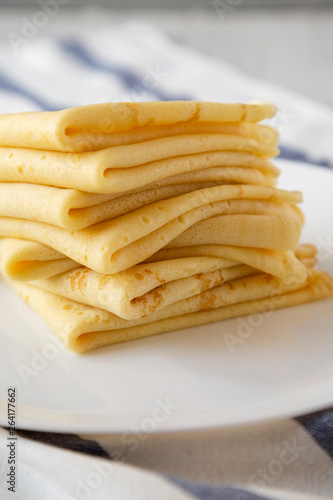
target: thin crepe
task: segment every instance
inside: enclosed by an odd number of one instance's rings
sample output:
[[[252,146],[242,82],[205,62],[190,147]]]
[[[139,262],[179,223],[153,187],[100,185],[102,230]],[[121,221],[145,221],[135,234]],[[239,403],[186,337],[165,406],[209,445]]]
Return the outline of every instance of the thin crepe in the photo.
[[[182,174],[165,179],[135,190],[114,194],[96,194],[70,189],[34,184],[10,182],[0,182],[0,216],[29,219],[56,225],[65,229],[74,230],[81,229],[100,222],[120,216],[149,204],[193,191],[219,185],[237,183],[258,185],[275,186],[275,178],[265,174],[258,169],[235,167],[228,167],[220,168],[216,167],[213,171],[209,169]]]
[[[307,276],[307,271],[300,259],[305,256],[307,261],[314,256],[314,251],[298,249],[299,260],[292,251],[285,254],[278,254],[280,261],[274,256],[261,260],[260,252],[253,249],[241,252],[236,248],[234,253],[251,263],[258,263],[259,267],[255,268],[237,261],[220,257],[190,257],[170,259],[137,265],[127,270],[111,275],[102,275],[83,267],[51,278],[32,282],[33,285],[56,294],[78,302],[103,309],[128,320],[141,318],[177,301],[197,294],[226,282],[259,273],[264,268],[277,269],[285,282],[304,283]],[[229,246],[229,255],[233,253]]]
[[[36,242],[13,238],[0,238],[0,270],[2,274],[12,279],[17,280],[27,281],[50,277],[76,268],[80,267],[80,264],[66,257],[62,254],[50,247]]]
[[[328,274],[308,270],[308,279],[304,285],[286,283],[278,278],[263,274],[242,278],[222,285],[170,305],[148,316],[137,320],[127,321],[105,311],[75,302],[27,284],[6,279],[7,283],[30,305],[37,311],[69,349],[79,354],[99,347],[149,336],[164,332],[255,313],[261,313],[333,296],[333,280]]]
[[[273,177],[279,175],[279,169],[266,159],[244,151],[210,151],[173,157],[168,147],[164,145],[162,159],[152,160],[145,164],[146,158],[154,158],[155,150],[150,143],[146,143],[130,146],[124,146],[99,151],[78,154],[36,150],[19,148],[15,149],[0,147],[0,182],[22,182],[76,189],[94,194],[99,193],[103,194],[120,193],[139,188],[164,179],[177,175],[215,167],[231,167],[256,168]],[[146,156],[139,148],[145,147]],[[204,148],[206,143],[204,139],[202,143]],[[131,154],[129,148],[134,148]]]
[[[185,231],[198,222],[220,214],[229,214],[224,216],[224,231],[220,233],[218,244],[255,247],[282,250],[295,249],[299,240],[303,224],[301,212],[291,203],[301,201],[301,194],[297,192],[289,192],[261,186],[229,185],[207,188],[155,203],[120,217],[77,231],[69,231],[46,223],[0,216],[0,236],[32,240],[49,246],[77,262],[103,274],[109,274],[126,269],[146,259],[173,240],[175,247],[179,246],[176,239]],[[210,219],[207,229],[201,227],[200,235],[193,240],[190,246],[198,244],[198,238],[206,240],[202,244],[211,244],[211,233],[216,238],[216,231],[214,227],[214,220]],[[255,209],[255,204],[249,205],[249,214],[243,214],[248,200],[257,200],[260,209]],[[261,208],[261,202],[267,200],[271,203]],[[250,215],[257,212],[264,215]],[[219,228],[223,224],[218,220]]]
[[[188,259],[177,259],[144,266],[135,266],[127,271],[110,275],[101,275],[86,268],[80,268],[71,273],[66,273],[47,279],[30,282],[32,285],[78,302],[103,309],[127,320],[137,319],[148,315],[168,305],[234,279],[258,273],[258,271],[244,265],[232,265],[223,259],[205,258],[190,258]]]
[[[231,104],[188,101],[173,101],[168,102],[114,103],[96,104],[67,109],[55,112],[31,112],[0,115],[0,145],[4,146],[73,152],[89,151],[105,147],[113,134],[120,132],[145,131],[157,126],[182,125],[201,123],[219,123],[258,122],[267,118],[272,118],[276,112],[276,107],[269,103]]]
[[[224,261],[223,267],[230,267],[226,264],[235,265],[240,263],[286,280],[290,276],[298,276],[302,279],[303,266],[301,266],[298,259],[305,261],[309,265],[314,265],[316,258],[312,245],[306,245],[307,250],[303,250],[304,244],[293,251],[281,252],[266,249],[220,245],[205,245],[179,248],[162,249],[146,260],[144,264],[175,259],[179,260],[190,257],[208,257],[217,258]],[[12,280],[31,281],[52,277],[73,269],[81,269],[78,274],[74,273],[76,283],[81,283],[81,275],[86,268],[51,248],[39,243],[13,238],[1,238],[0,243],[0,272]],[[150,280],[157,287],[160,283],[161,273],[159,267],[148,268],[154,272],[150,273]],[[138,271],[140,264],[121,272],[123,277],[129,272],[129,281]]]
[[[123,131],[106,134],[104,133],[83,131],[70,134],[74,145],[75,151],[87,151],[98,150],[116,146],[126,145],[138,143],[165,137],[169,137],[181,135],[200,134],[217,134],[236,135],[254,139],[268,146],[276,147],[278,143],[279,137],[277,130],[271,127],[248,122],[236,122],[232,123],[222,122],[186,122],[184,123],[173,123],[169,125],[149,126]]]
[[[145,264],[167,260],[194,257],[207,257],[222,258],[237,263],[241,263],[261,271],[265,273],[270,274],[282,279],[287,280],[291,277],[300,281],[304,278],[304,267],[301,262],[313,268],[316,262],[316,248],[312,245],[303,245],[296,247],[294,251],[288,251],[282,252],[274,250],[246,247],[241,247],[222,245],[203,245],[173,248],[163,248],[146,260]]]

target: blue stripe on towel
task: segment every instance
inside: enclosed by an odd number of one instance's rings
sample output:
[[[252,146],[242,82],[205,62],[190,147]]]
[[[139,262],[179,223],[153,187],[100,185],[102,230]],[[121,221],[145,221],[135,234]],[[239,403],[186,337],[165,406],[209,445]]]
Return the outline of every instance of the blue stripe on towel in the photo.
[[[129,89],[143,91],[155,95],[156,98],[163,101],[176,100],[191,100],[190,96],[167,96],[163,91],[156,89],[151,89],[147,90],[144,86],[141,79],[128,69],[115,64],[105,64],[94,59],[77,40],[69,40],[65,41],[59,41],[60,46],[67,52],[69,52],[90,68],[110,73],[119,78]],[[14,82],[2,73],[0,73],[0,89],[18,94],[28,99],[38,106],[43,111],[54,111],[65,108],[54,106],[40,98],[30,91]],[[303,152],[287,146],[281,145],[280,150],[281,152],[279,158],[308,163],[328,168],[332,168],[333,166],[328,160],[315,160],[309,157]]]
[[[333,409],[324,410],[299,417],[298,416],[295,420],[300,423],[325,451],[333,458]]]
[[[304,153],[296,149],[285,146],[281,145],[283,146],[279,146],[279,148],[281,152],[279,158],[308,163],[328,168],[332,168],[333,165],[328,162],[329,161],[323,160],[317,160],[311,159]]]
[[[24,430],[21,429],[16,432],[23,437],[49,445],[57,446],[62,448],[87,454],[106,458],[110,458],[106,451],[95,441],[84,439],[74,434],[65,434]]]
[[[212,485],[211,484],[195,482],[173,477],[167,476],[170,481],[190,493],[197,498],[201,500],[269,500],[268,498],[246,490],[230,486]]]
[[[120,79],[122,83],[126,85],[128,89],[136,90],[154,95],[159,100],[165,101],[176,100],[188,100],[188,97],[180,96],[170,96],[157,88],[149,89],[145,88],[142,79],[130,70],[115,63],[104,63],[93,58],[93,56],[76,40],[64,40],[59,42],[62,49],[78,59],[87,66],[93,69],[105,72],[113,75]]]
[[[41,99],[31,92],[23,87],[18,85],[2,73],[0,73],[0,89],[18,94],[30,100],[31,101],[44,111],[57,110],[48,103]]]

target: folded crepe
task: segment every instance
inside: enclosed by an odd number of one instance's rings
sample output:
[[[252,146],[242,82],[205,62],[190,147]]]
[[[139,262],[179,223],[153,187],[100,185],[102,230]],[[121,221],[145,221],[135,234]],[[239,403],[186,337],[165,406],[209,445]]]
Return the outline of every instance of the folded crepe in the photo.
[[[164,260],[157,260],[134,266],[128,270],[110,275],[102,275],[84,267],[79,268],[71,272],[65,272],[52,278],[33,281],[32,285],[78,302],[103,309],[128,320],[141,318],[177,301],[194,295],[223,283],[264,271],[282,278],[285,282],[304,283],[307,277],[307,271],[303,263],[315,265],[316,261],[316,249],[311,245],[302,245],[293,252],[269,252],[258,249],[245,249],[234,247],[218,247],[220,255],[226,255],[230,258],[209,256],[175,257]],[[248,262],[245,266],[243,261]]]
[[[305,250],[301,247],[303,254],[298,253],[302,251],[298,248],[293,252],[289,251],[283,252],[272,250],[257,248],[228,246],[224,245],[202,245],[196,246],[164,249],[160,250],[146,260],[145,264],[176,259],[181,263],[181,259],[188,257],[212,257],[224,261],[223,267],[225,268],[231,265],[243,264],[272,275],[286,279],[290,276],[302,275],[299,262],[295,255],[303,260]],[[75,275],[75,282],[81,283],[81,274],[86,268],[46,245],[35,242],[13,238],[0,238],[0,269],[1,273],[13,280],[30,281],[52,277],[71,270],[80,268],[80,273]],[[306,245],[306,263],[314,265],[316,261],[312,245]],[[157,267],[151,269],[150,280],[156,279],[156,286],[160,285],[161,270]],[[132,269],[138,269],[139,264],[120,274],[124,277],[127,271],[133,277]]]
[[[144,143],[117,147],[91,152],[79,153],[69,153],[18,148],[14,149],[0,147],[0,182],[21,182],[75,189],[96,194],[120,193],[139,188],[158,181],[177,175],[215,167],[234,167],[253,168],[261,170],[264,174],[276,177],[279,173],[279,169],[266,159],[241,149],[232,150],[207,150],[203,152],[176,155],[165,142],[160,147],[156,147],[155,140]],[[197,147],[194,140],[191,148],[199,150],[206,148],[206,141],[204,136]],[[183,136],[184,145],[188,143],[185,136]],[[168,141],[167,137],[156,141]],[[190,138],[197,139],[197,135]]]
[[[205,258],[184,258],[147,265],[135,266],[129,270],[111,275],[101,275],[87,268],[80,268],[71,273],[66,273],[46,279],[30,282],[32,285],[78,302],[103,309],[127,320],[136,319],[146,316],[168,305],[201,292],[228,281],[258,273],[258,271],[246,265],[232,265],[223,259]]]
[[[333,295],[333,280],[329,275],[308,269],[308,277],[304,283],[287,282],[266,274],[259,274],[234,280],[169,305],[143,318],[135,320],[125,320],[107,311],[82,304],[40,289],[29,284],[6,279],[7,283],[30,305],[40,314],[69,349],[79,354],[101,346],[142,338],[160,333],[246,315],[287,307],[328,297]]]
[[[48,246],[35,242],[22,239],[12,238],[0,238],[0,272],[5,275],[14,280],[29,281],[52,276],[80,267],[80,264],[66,257],[52,248]]]
[[[74,230],[81,229],[100,222],[120,216],[154,202],[167,199],[204,188],[227,184],[242,184],[263,185],[274,187],[276,183],[276,178],[257,169],[237,167],[217,167],[213,169],[206,169],[173,176],[137,189],[115,194],[96,194],[70,189],[34,184],[10,182],[0,182],[0,216],[21,218],[49,223],[67,229]]]
[[[118,144],[127,144],[144,141],[146,136],[153,139],[170,135],[186,133],[206,133],[212,131],[221,133],[221,130],[214,129],[214,125],[225,124],[234,128],[229,132],[256,138],[268,137],[266,133],[252,132],[251,128],[242,134],[241,130],[247,129],[243,124],[238,130],[239,122],[257,122],[273,117],[276,112],[276,107],[270,103],[258,102],[253,102],[249,104],[230,104],[188,101],[168,102],[115,103],[97,104],[72,108],[54,112],[30,112],[4,115],[0,115],[0,144],[3,146],[72,152],[80,152],[101,149]],[[269,140],[276,138],[276,132],[267,129]],[[159,132],[158,127],[164,127]]]
[[[237,135],[243,137],[251,138],[269,146],[275,147],[278,143],[279,137],[277,130],[271,127],[245,121],[232,123],[224,122],[192,122],[176,123],[168,125],[150,126],[146,126],[118,132],[108,133],[102,133],[98,131],[83,131],[71,134],[72,143],[70,148],[78,148],[70,151],[88,151],[104,149],[110,147],[133,144],[165,137],[169,137],[181,135],[200,134],[216,134]]]
[[[147,336],[162,332],[305,302],[333,295],[333,279],[310,268],[316,263],[315,249],[310,245],[297,247],[305,218],[297,205],[302,201],[302,193],[275,189],[280,171],[268,160],[278,154],[278,134],[274,129],[256,123],[274,115],[277,109],[270,103],[226,104],[185,101],[181,102],[100,104],[47,113],[25,113],[0,116],[0,270],[8,284],[40,313],[70,350],[82,352],[104,345]]]
[[[143,262],[153,262],[177,258],[192,257],[199,256],[220,257],[249,265],[269,274],[282,278],[294,273],[294,266],[295,256],[300,260],[305,262],[310,267],[314,267],[316,260],[317,250],[312,244],[301,244],[292,251],[282,252],[273,250],[245,247],[239,247],[223,245],[201,245],[185,247],[169,248],[163,248],[147,259]]]
[[[290,192],[264,186],[234,185],[227,185],[203,189],[152,204],[112,220],[103,222],[78,231],[71,231],[41,222],[0,216],[0,236],[31,240],[47,245],[79,263],[103,274],[109,274],[127,269],[149,257],[174,240],[172,246],[189,246],[201,244],[219,244],[256,247],[283,251],[293,249],[297,246],[301,233],[303,222],[302,212],[292,203],[299,203],[302,198],[300,192]],[[200,221],[206,221],[194,235],[188,245],[179,245],[176,237],[186,238],[187,230]],[[213,217],[223,213],[223,217]]]
[[[249,256],[245,250],[230,247],[226,247],[226,252],[233,256],[238,255],[253,264],[258,264],[258,267],[248,266],[234,260],[218,257],[184,257],[158,261],[137,265],[127,270],[111,275],[102,275],[84,267],[49,278],[31,282],[32,285],[78,302],[103,309],[128,320],[141,318],[182,299],[189,297],[227,282],[262,272],[265,267],[280,273],[285,282],[304,283],[307,277],[307,271],[301,260],[306,250],[298,249],[298,259],[293,252],[262,257],[259,250],[250,249]],[[314,251],[309,250],[306,256],[307,262],[314,257]]]
[[[309,244],[302,244],[297,247],[294,251],[294,255],[306,266],[312,268],[316,266],[318,262],[318,260],[317,256],[318,252],[317,248],[313,245]]]

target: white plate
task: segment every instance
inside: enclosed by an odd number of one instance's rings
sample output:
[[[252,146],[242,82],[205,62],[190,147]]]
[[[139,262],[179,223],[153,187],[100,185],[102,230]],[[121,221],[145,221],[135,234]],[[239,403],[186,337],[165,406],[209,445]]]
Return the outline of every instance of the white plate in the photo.
[[[20,427],[41,430],[88,433],[170,431],[240,425],[271,419],[298,415],[333,404],[332,326],[333,318],[333,299],[273,312],[268,317],[252,316],[252,328],[248,319],[236,319],[175,332],[97,350],[86,355],[76,355],[63,349],[51,331],[37,315],[1,283],[0,292],[0,340],[1,344],[0,361],[0,424],[6,424],[7,390],[9,386],[17,386],[17,420]],[[323,168],[279,160],[283,171],[281,187],[303,190],[306,199],[305,208],[307,220],[303,241],[315,242],[320,248],[320,267],[333,274],[333,239],[332,235],[333,201],[333,173]],[[225,341],[225,332],[238,336],[241,323],[250,335],[231,352]]]

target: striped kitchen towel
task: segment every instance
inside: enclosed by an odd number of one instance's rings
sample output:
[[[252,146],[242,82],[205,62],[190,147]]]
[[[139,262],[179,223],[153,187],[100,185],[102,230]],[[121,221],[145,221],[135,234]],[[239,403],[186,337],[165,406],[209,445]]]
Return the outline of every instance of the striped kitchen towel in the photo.
[[[307,98],[246,75],[225,63],[198,54],[189,48],[168,39],[151,27],[137,23],[129,23],[117,28],[105,26],[95,30],[84,30],[73,38],[66,39],[37,36],[31,39],[12,39],[9,32],[0,52],[0,113],[35,110],[56,110],[68,107],[101,102],[128,101],[175,100],[189,99],[228,102],[247,102],[254,99],[271,101],[279,107],[279,112],[271,123],[280,131],[282,144],[282,158],[310,161],[324,166],[333,166],[333,111],[327,106],[314,102]]]
[[[133,435],[130,447],[122,435],[81,436],[70,434],[45,433],[25,430],[17,433],[18,474],[15,493],[8,491],[8,478],[4,477],[5,466],[0,469],[0,492],[2,500],[20,499],[25,500],[161,500],[246,500],[275,499],[284,500],[333,499],[333,409],[291,419],[239,428],[180,433]],[[0,461],[4,465],[8,455],[6,448],[8,433],[6,429],[0,429]]]

